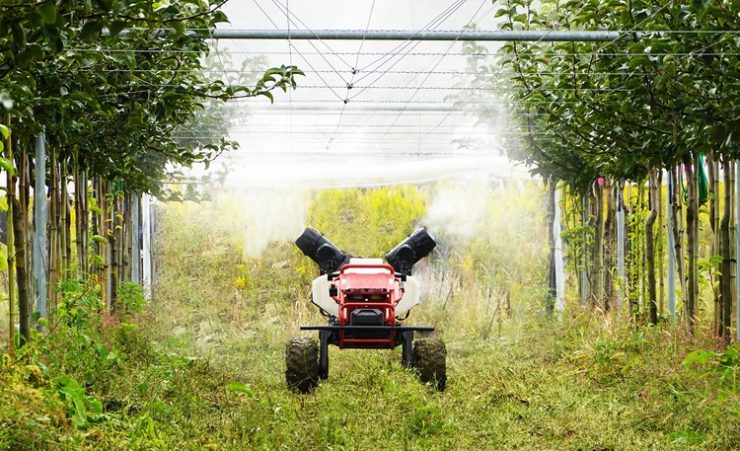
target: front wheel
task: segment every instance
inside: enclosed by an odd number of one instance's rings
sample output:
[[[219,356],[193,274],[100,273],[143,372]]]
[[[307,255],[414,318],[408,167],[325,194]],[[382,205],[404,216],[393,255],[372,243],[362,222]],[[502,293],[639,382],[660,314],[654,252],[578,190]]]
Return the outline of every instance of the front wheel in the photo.
[[[424,383],[431,383],[434,388],[439,391],[444,391],[446,387],[446,349],[444,344],[441,340],[432,338],[414,340],[412,362],[413,360],[413,367],[418,371],[420,379]]]
[[[315,340],[307,337],[293,337],[287,345],[285,358],[286,368],[286,381],[288,388],[294,391],[302,393],[308,393],[314,390],[318,384],[319,374],[319,347]]]

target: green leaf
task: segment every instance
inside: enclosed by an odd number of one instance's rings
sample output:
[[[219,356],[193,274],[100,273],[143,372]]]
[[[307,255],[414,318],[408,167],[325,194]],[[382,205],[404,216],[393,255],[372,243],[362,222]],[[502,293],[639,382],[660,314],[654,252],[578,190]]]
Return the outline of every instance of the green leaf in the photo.
[[[46,24],[52,24],[56,22],[57,13],[56,6],[54,2],[48,1],[40,6],[39,12],[43,19]]]
[[[113,21],[109,26],[109,32],[111,37],[115,37],[116,36],[126,27],[126,23],[122,21]]]
[[[1,168],[12,175],[15,174],[15,169],[12,162],[8,159],[4,158],[0,158],[0,168]]]
[[[92,238],[93,241],[97,243],[107,243],[108,241],[106,238],[100,235],[93,235]]]
[[[18,22],[14,22],[12,26],[12,34],[14,42],[16,47],[20,49],[25,47],[26,43],[26,32],[22,24]]]
[[[8,139],[10,135],[10,131],[8,127],[2,124],[0,124],[0,134],[4,139]]]
[[[273,102],[274,104],[274,98],[272,93],[268,91],[263,91],[265,92],[260,93],[260,95],[264,95],[264,96],[269,98],[272,104]]]
[[[43,57],[43,51],[41,46],[33,44],[34,45],[27,45],[24,49],[18,56],[17,60],[19,65],[29,65]]]
[[[249,387],[239,382],[234,382],[228,385],[228,389],[231,391],[243,393],[252,398],[255,396],[253,390]]]
[[[156,11],[161,10],[159,9],[164,9],[170,6],[170,0],[157,0],[159,1],[155,1],[152,5],[152,8]]]
[[[102,30],[102,23],[94,20],[86,22],[80,33],[80,38],[86,41],[91,41],[98,38]]]
[[[711,358],[715,355],[713,352],[698,350],[692,352],[684,359],[683,364],[684,366],[688,367],[694,364],[704,364],[708,363]]]
[[[185,23],[181,21],[174,21],[172,25],[176,33],[181,35],[185,33],[186,29],[185,27]]]

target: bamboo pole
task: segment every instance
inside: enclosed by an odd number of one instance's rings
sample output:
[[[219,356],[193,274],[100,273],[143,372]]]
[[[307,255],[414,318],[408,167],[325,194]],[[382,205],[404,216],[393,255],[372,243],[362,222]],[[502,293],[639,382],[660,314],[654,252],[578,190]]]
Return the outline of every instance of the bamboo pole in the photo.
[[[140,283],[141,277],[141,258],[139,233],[140,223],[140,196],[137,192],[132,194],[131,217],[131,229],[130,233],[131,237],[131,282]]]
[[[47,214],[46,179],[46,153],[44,132],[36,134],[35,159],[34,218],[35,227],[33,245],[33,271],[36,282],[36,311],[40,318],[45,318],[48,313],[47,309],[48,289],[47,281],[48,259],[46,251],[47,229]]]
[[[13,187],[17,187],[18,195],[13,197],[13,213],[16,280],[19,330],[20,334],[19,341],[22,347],[30,338],[30,324],[31,320],[29,282],[28,271],[29,262],[27,250],[28,232],[27,197],[28,193],[26,188],[28,183],[27,171],[28,161],[26,152],[22,151],[17,155],[18,159],[17,171],[13,179]]]
[[[151,300],[152,295],[153,275],[152,250],[152,232],[153,228],[152,207],[152,202],[149,195],[144,195],[142,203],[142,278],[146,300]]]
[[[676,282],[675,278],[676,272],[676,266],[675,231],[675,225],[673,212],[674,194],[675,188],[673,184],[673,169],[669,170],[666,214],[667,220],[667,251],[668,256],[667,269],[667,296],[668,312],[671,320],[674,320],[676,315]]]
[[[556,186],[554,192],[554,201],[553,228],[552,232],[554,244],[554,254],[555,286],[556,290],[555,297],[555,303],[554,308],[560,317],[565,308],[564,301],[565,289],[564,265],[561,232],[561,220],[562,214],[560,204],[560,193]]]
[[[722,166],[723,170],[725,190],[724,195],[723,216],[720,224],[722,265],[721,269],[722,273],[721,278],[721,299],[719,321],[718,327],[720,337],[729,338],[731,334],[732,286],[731,250],[730,233],[730,227],[732,204],[731,171],[730,162],[727,158],[723,158]]]
[[[600,307],[604,299],[604,272],[603,251],[604,229],[604,204],[603,187],[597,182],[593,186],[595,199],[594,206],[594,241],[592,251],[593,264],[592,269],[593,305]]]
[[[618,275],[616,309],[618,318],[620,315],[624,297],[624,288],[626,287],[625,268],[625,214],[623,198],[623,185],[617,182],[616,187],[617,192],[616,199],[616,206],[617,210],[616,217],[617,255],[617,265]]]
[[[58,225],[57,219],[59,206],[58,201],[58,180],[56,152],[52,149],[49,153],[49,174],[50,172],[49,195],[48,248],[49,278],[48,294],[50,306],[52,310],[56,305],[56,287],[59,279],[58,270],[59,272],[57,255],[58,247],[57,248],[58,235],[57,231]]]
[[[650,213],[645,224],[645,239],[646,247],[645,252],[647,269],[648,287],[648,296],[649,294],[648,304],[649,320],[651,324],[657,324],[658,312],[656,277],[655,247],[654,244],[655,240],[654,225],[658,215],[658,207],[657,203],[658,189],[657,179],[655,171],[651,171],[649,177],[649,195]]]
[[[721,256],[722,252],[722,236],[720,228],[719,179],[720,175],[719,162],[712,151],[708,155],[708,172],[711,195],[709,206],[710,208],[710,221],[712,236],[710,251],[710,257]],[[710,273],[710,282],[712,290],[714,307],[713,312],[712,329],[717,335],[721,335],[721,307],[722,303],[721,294],[721,290],[714,287],[718,285],[722,287],[722,278],[721,269],[718,277],[714,267]],[[715,285],[715,276],[720,278],[720,283]]]
[[[681,291],[681,301],[684,306],[688,291],[687,287],[686,268],[684,260],[684,247],[682,243],[685,241],[684,215],[682,205],[682,200],[680,195],[683,179],[680,166],[676,166],[672,174],[674,183],[673,184],[673,197],[674,203],[673,207],[674,235],[674,253],[678,278]]]
[[[70,273],[72,258],[71,231],[71,205],[68,184],[70,176],[68,169],[68,162],[64,162],[62,165],[62,187],[63,213],[61,226],[63,233],[62,248],[62,256],[65,278],[72,277]]]
[[[663,169],[658,170],[656,207],[658,216],[657,217],[658,226],[656,236],[657,234],[656,246],[657,262],[658,288],[658,314],[663,316],[665,310],[664,305],[665,295],[664,246],[663,236],[664,224],[664,215],[662,189],[663,187]]]
[[[58,265],[60,281],[67,277],[68,262],[68,255],[66,251],[68,240],[68,231],[67,227],[68,219],[68,198],[66,165],[62,160],[59,163],[59,179],[60,183],[59,192],[59,216],[57,230],[59,234],[58,241],[58,249],[57,254],[59,261]]]
[[[7,251],[8,273],[8,292],[9,310],[8,314],[9,326],[9,334],[8,353],[13,359],[15,356],[15,332],[14,309],[15,283],[15,249],[13,219],[13,204],[14,196],[13,171],[6,171],[6,177],[7,223]],[[5,154],[5,158],[12,164],[13,160],[12,143],[12,133],[10,130],[6,139]],[[6,117],[6,123],[9,129],[11,125],[11,118],[9,114]]]
[[[605,180],[606,210],[606,218],[604,228],[604,251],[603,255],[604,275],[604,291],[605,295],[604,302],[605,311],[613,308],[612,304],[614,300],[614,287],[613,272],[615,264],[615,243],[616,239],[615,234],[616,229],[615,224],[616,209],[613,185],[614,180],[610,177]]]
[[[687,247],[688,263],[687,267],[688,281],[688,292],[686,298],[685,312],[689,328],[693,333],[696,322],[696,309],[698,290],[698,269],[697,265],[698,255],[698,207],[697,184],[697,173],[700,162],[698,155],[694,157],[688,157],[686,163],[688,191],[687,220]]]
[[[740,224],[737,223],[740,221],[740,165],[738,161],[735,161],[735,231],[735,252],[736,258],[740,257]],[[736,341],[740,342],[740,264],[736,264],[735,269],[735,281],[736,325]],[[728,189],[732,189],[730,186]]]

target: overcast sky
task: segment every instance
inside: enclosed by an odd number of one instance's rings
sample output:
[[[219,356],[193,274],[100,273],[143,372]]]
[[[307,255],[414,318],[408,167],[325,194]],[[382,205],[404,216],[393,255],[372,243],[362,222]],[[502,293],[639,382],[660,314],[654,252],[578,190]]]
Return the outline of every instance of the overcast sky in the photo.
[[[252,41],[222,40],[215,49],[216,66],[232,77],[245,58],[265,57],[268,66],[295,65],[306,71],[306,76],[298,79],[299,88],[289,95],[277,92],[273,106],[266,98],[240,100],[229,135],[241,143],[241,151],[227,158],[233,172],[232,181],[246,181],[257,186],[288,184],[328,186],[368,185],[429,180],[470,171],[521,175],[523,171],[514,169],[488,145],[483,149],[461,149],[455,140],[473,138],[495,143],[497,138],[485,127],[475,126],[476,119],[453,110],[448,95],[462,93],[474,101],[479,92],[450,90],[464,75],[466,59],[460,42],[319,41]],[[248,29],[351,29],[458,30],[475,23],[479,29],[495,29],[493,3],[489,0],[426,0],[422,1],[364,0],[230,0],[224,8],[232,23],[224,27]],[[495,47],[488,45],[489,52],[495,52]],[[286,5],[290,11],[290,23],[286,12]]]

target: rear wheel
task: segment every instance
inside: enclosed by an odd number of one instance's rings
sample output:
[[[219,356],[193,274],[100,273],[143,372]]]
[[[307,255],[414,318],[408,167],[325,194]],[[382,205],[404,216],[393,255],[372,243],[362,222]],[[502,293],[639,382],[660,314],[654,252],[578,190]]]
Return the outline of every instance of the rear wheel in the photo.
[[[432,338],[426,339],[419,339],[414,342],[412,359],[414,368],[418,371],[421,381],[425,383],[429,383],[439,391],[444,391],[446,387],[446,349],[444,344],[441,340]]]
[[[286,381],[288,388],[294,391],[302,393],[308,393],[314,390],[318,384],[319,374],[319,347],[315,340],[307,337],[293,337],[287,345],[285,358],[286,368]]]

